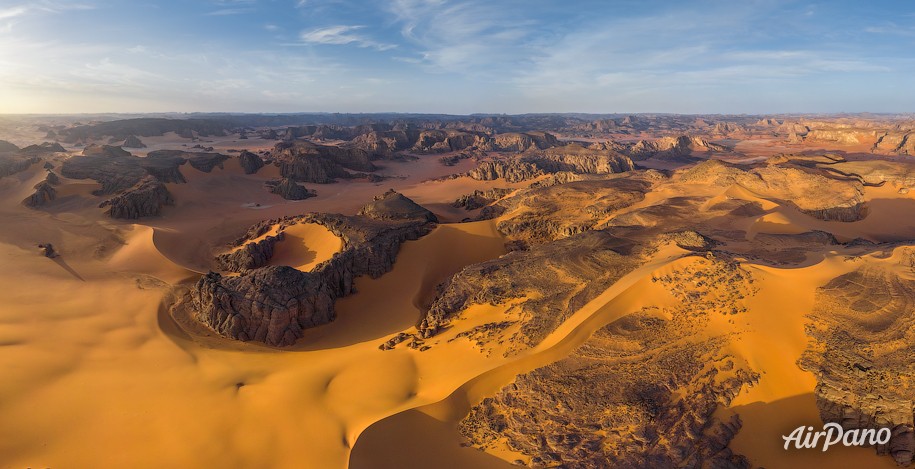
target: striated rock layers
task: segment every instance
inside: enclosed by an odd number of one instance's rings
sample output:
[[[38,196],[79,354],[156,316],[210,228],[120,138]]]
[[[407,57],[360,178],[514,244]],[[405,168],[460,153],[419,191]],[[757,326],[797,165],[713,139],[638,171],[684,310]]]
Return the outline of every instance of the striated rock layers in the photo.
[[[133,187],[100,204],[100,208],[108,207],[107,213],[111,218],[136,219],[143,217],[160,215],[163,207],[167,205],[173,205],[174,201],[164,184],[152,177],[148,176],[141,180]]]
[[[435,225],[428,214],[412,210],[403,212],[399,194],[394,193],[374,202],[371,209],[363,210],[368,215],[350,216],[327,214],[312,214],[268,223],[318,223],[344,240],[344,250],[309,272],[302,272],[287,266],[271,266],[252,269],[238,276],[225,276],[212,272],[201,278],[189,294],[195,318],[222,336],[243,341],[252,340],[275,346],[289,346],[301,337],[304,329],[327,323],[335,319],[334,303],[339,298],[353,293],[354,278],[364,275],[378,277],[391,269],[402,242],[416,239],[430,232]],[[391,212],[382,212],[390,200],[394,206]],[[248,234],[263,233],[263,225]]]
[[[615,151],[587,148],[576,143],[542,150],[531,150],[518,156],[483,161],[475,168],[468,173],[469,177],[479,180],[489,180],[504,179],[509,182],[518,182],[536,178],[548,174],[567,172],[578,174],[611,174],[634,170],[634,164],[630,158]]]
[[[273,156],[279,165],[281,176],[301,182],[307,182],[323,184],[335,182],[336,179],[343,179],[363,176],[354,174],[349,171],[366,172],[372,172],[377,169],[371,161],[371,155],[366,151],[359,149],[316,144],[304,141],[279,142],[274,148]]]
[[[837,277],[818,290],[814,309],[810,316],[814,321],[807,331],[812,340],[799,363],[804,369],[813,372],[817,379],[816,395],[821,417],[824,421],[840,423],[845,429],[892,428],[892,436],[889,442],[876,448],[878,454],[891,455],[900,466],[911,465],[915,456],[915,427],[913,423],[913,397],[915,393],[915,365],[910,358],[915,350],[910,338],[915,331],[915,315],[912,311],[915,294],[915,282],[898,274],[896,269],[883,266],[868,266]],[[905,270],[912,268],[915,252],[910,248],[904,248],[902,257]]]

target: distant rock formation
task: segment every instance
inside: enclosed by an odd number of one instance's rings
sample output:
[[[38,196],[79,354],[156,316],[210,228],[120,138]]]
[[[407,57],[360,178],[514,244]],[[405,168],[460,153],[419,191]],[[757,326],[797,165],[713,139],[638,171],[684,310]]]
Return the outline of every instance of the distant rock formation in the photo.
[[[500,188],[495,188],[484,191],[476,190],[470,194],[466,194],[457,199],[452,205],[454,208],[463,208],[469,211],[481,208],[491,204],[511,193],[514,189]]]
[[[136,219],[143,217],[160,215],[163,207],[167,205],[174,205],[174,200],[164,185],[153,177],[147,176],[141,180],[133,187],[100,204],[100,208],[109,207],[107,212],[111,218]]]
[[[121,146],[125,148],[136,148],[134,149],[146,148],[146,146],[137,136],[133,135],[129,135],[124,141]]]
[[[19,153],[25,155],[47,155],[51,153],[61,153],[66,151],[59,143],[53,142],[45,142],[41,144],[27,146],[19,150]]]
[[[26,170],[41,159],[36,156],[21,155],[14,153],[10,154],[0,154],[0,177],[6,177]]]
[[[15,152],[19,150],[19,147],[12,143],[4,140],[0,140],[0,153],[4,153]]]
[[[264,162],[258,155],[246,150],[240,153],[238,157],[239,158],[239,162],[245,174],[255,174],[258,170],[264,166]]]
[[[395,221],[415,219],[420,219],[433,223],[438,222],[437,217],[430,211],[414,202],[410,199],[390,188],[388,191],[381,195],[375,197],[373,201],[362,208],[357,214],[378,220]]]
[[[371,172],[377,170],[371,161],[369,153],[361,149],[345,148],[321,145],[303,141],[280,142],[274,147],[273,156],[280,166],[281,176],[301,182],[308,182],[322,184],[331,183],[338,179],[352,178],[356,176],[346,170]]]
[[[278,195],[287,200],[303,200],[311,197],[315,197],[317,194],[298,184],[290,178],[285,178],[278,182],[268,182],[268,186],[272,185],[270,192]]]
[[[610,174],[630,171],[636,168],[630,158],[612,150],[585,148],[578,144],[569,144],[542,150],[531,150],[518,156],[485,160],[467,174],[469,177],[480,180],[491,180],[504,179],[509,182],[519,182],[550,174],[565,172],[581,174]]]

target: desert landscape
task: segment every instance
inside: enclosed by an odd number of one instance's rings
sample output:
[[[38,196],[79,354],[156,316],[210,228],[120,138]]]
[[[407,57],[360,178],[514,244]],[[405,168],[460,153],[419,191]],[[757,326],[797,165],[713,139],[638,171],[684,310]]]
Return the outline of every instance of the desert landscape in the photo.
[[[0,119],[0,358],[0,467],[255,467],[322,468],[453,467],[910,467],[914,457],[912,336],[915,332],[915,117],[906,114],[618,115],[209,114],[192,116],[10,115]],[[886,444],[785,451],[782,436],[803,425],[819,428],[832,421],[847,429],[890,428]]]

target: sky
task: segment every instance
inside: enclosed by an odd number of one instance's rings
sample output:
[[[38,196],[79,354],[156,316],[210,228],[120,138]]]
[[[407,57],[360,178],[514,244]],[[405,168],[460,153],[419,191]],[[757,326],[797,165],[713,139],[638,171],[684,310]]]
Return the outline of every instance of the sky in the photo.
[[[657,112],[680,113],[915,112],[915,1],[678,0],[387,0],[0,0],[0,113],[198,112],[331,112],[520,113],[559,112],[614,113]]]

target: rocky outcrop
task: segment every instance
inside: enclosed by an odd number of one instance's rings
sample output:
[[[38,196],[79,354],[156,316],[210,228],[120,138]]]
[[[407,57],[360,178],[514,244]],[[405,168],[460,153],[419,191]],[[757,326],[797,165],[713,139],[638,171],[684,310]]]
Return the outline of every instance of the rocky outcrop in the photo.
[[[454,208],[463,208],[469,211],[479,209],[491,204],[511,193],[514,189],[500,188],[495,188],[484,191],[476,190],[470,194],[466,194],[457,199],[452,205]]]
[[[129,135],[123,142],[121,146],[124,148],[133,148],[135,149],[146,148],[146,146],[137,136],[133,135]]]
[[[498,134],[493,137],[493,141],[492,150],[499,151],[522,152],[532,149],[538,149],[542,150],[559,145],[558,139],[552,134],[545,132],[528,132],[526,133],[508,133]]]
[[[31,208],[38,208],[44,206],[56,198],[57,191],[49,181],[44,180],[33,187],[37,190],[33,194],[24,200],[23,199],[23,204]]]
[[[51,259],[59,257],[59,255],[51,243],[45,243],[41,244],[38,244],[38,248],[42,250],[42,254],[46,257]]]
[[[435,225],[424,217],[403,219],[402,203],[394,204],[375,204],[375,208],[363,212],[373,213],[376,217],[321,214],[309,214],[291,219],[271,221],[272,224],[315,223],[322,225],[344,240],[344,250],[307,273],[286,266],[271,266],[253,269],[239,276],[228,277],[212,272],[201,278],[191,292],[190,299],[195,318],[222,336],[234,339],[259,341],[273,346],[285,346],[293,344],[301,336],[304,329],[327,323],[335,319],[334,304],[337,299],[354,292],[354,278],[365,275],[377,277],[390,270],[402,243],[426,235]],[[250,234],[262,232],[257,226]],[[392,212],[381,214],[384,208],[389,208]],[[393,198],[388,195],[382,201]]]
[[[248,151],[242,151],[239,155],[239,162],[245,174],[254,174],[258,172],[258,170],[264,166],[264,161],[258,155]]]
[[[301,182],[307,182],[323,184],[335,182],[337,178],[350,178],[355,176],[347,170],[371,172],[377,170],[371,161],[369,153],[361,149],[345,148],[333,146],[318,145],[310,142],[298,141],[282,142],[276,145],[273,152],[273,156],[280,166],[280,172],[282,176]]]
[[[430,211],[414,202],[410,199],[392,189],[381,195],[375,197],[373,201],[362,208],[357,214],[378,220],[393,221],[419,219],[434,223],[438,222],[436,216]]]
[[[135,186],[104,202],[99,206],[103,208],[108,207],[107,213],[111,218],[134,219],[143,217],[160,215],[163,207],[167,205],[173,205],[174,201],[164,184],[152,177],[148,176],[138,182]]]
[[[468,176],[474,179],[485,181],[503,179],[509,182],[519,182],[536,178],[544,174],[542,170],[533,163],[516,159],[501,159],[497,160],[489,160],[481,162],[478,166],[469,172]]]
[[[94,193],[97,195],[111,194],[126,190],[134,186],[142,179],[150,174],[141,164],[140,158],[135,157],[120,147],[96,145],[90,145],[85,148],[81,156],[74,156],[64,161],[61,168],[61,175],[73,179],[92,179],[100,183],[102,187]],[[157,167],[160,163],[166,166],[172,165],[171,161],[165,162],[156,161]],[[152,162],[156,160],[148,160]]]
[[[36,156],[31,156],[15,154],[0,154],[0,177],[6,177],[26,170],[41,159]]]
[[[19,150],[19,153],[25,155],[34,155],[41,156],[53,153],[62,153],[67,151],[58,143],[54,142],[45,142],[41,144],[27,146]]]
[[[878,454],[892,456],[900,466],[911,465],[915,456],[915,426],[913,422],[913,383],[915,379],[915,368],[909,358],[915,349],[908,339],[915,330],[915,317],[912,313],[915,294],[915,282],[901,276],[892,267],[864,267],[835,278],[817,291],[814,309],[810,316],[814,323],[806,330],[812,339],[799,364],[817,377],[816,395],[821,417],[824,421],[840,423],[845,430],[891,428],[892,436],[888,443],[875,447]],[[912,266],[913,253],[912,248],[904,248],[901,258],[906,270]]]
[[[285,178],[281,181],[268,182],[268,186],[271,186],[270,192],[278,195],[287,200],[303,200],[311,197],[315,197],[316,193],[298,184],[290,178]]]
[[[226,155],[209,152],[198,152],[194,153],[188,153],[184,156],[192,167],[202,172],[209,173],[216,167],[223,168],[223,162],[230,158]]]
[[[262,240],[255,242],[247,242],[234,251],[220,255],[216,257],[217,264],[222,270],[230,272],[244,272],[262,267],[268,264],[273,255],[276,243],[284,239],[284,234],[280,232],[275,236],[267,236]]]

